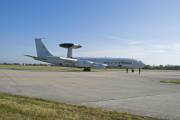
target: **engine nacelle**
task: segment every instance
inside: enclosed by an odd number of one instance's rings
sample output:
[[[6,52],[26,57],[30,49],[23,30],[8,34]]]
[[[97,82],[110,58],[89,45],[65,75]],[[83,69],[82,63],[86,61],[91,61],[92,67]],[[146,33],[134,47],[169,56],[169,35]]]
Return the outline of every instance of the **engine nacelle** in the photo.
[[[93,62],[86,60],[77,60],[76,64],[74,64],[78,67],[91,67],[93,63]]]
[[[93,62],[92,61],[84,60],[78,60],[75,65],[78,67],[85,67],[88,68],[86,67],[94,68],[98,68],[96,69],[100,68],[98,69],[102,68],[106,68],[108,66],[106,64],[102,64]]]
[[[94,63],[93,66],[93,68],[99,69],[103,69],[107,67],[107,65],[106,64]]]

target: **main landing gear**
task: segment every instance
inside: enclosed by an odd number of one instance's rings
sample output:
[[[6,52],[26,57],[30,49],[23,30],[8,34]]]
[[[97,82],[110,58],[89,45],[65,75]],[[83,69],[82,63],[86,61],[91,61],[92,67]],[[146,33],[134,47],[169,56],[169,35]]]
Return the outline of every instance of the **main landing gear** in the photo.
[[[90,72],[91,70],[91,68],[89,67],[85,67],[83,70],[83,71]]]

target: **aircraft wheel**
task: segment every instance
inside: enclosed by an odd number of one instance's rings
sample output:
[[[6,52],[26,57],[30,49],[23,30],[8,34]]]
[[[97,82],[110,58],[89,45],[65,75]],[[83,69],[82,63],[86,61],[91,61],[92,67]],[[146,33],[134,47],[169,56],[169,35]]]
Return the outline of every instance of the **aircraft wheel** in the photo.
[[[132,73],[133,72],[136,70],[132,69]]]
[[[84,68],[83,71],[85,71],[90,72],[91,70],[91,68],[89,66],[88,68]]]

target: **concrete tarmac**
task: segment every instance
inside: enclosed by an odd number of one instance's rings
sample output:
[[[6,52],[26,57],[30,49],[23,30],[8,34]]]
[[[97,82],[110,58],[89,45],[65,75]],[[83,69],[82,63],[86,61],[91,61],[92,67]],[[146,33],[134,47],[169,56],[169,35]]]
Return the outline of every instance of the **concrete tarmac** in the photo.
[[[116,71],[94,72],[43,72],[31,71],[9,70],[4,70],[0,69],[0,92],[6,92],[16,94],[42,98],[57,101],[75,104],[85,105],[89,106],[98,107],[124,112],[128,112],[139,115],[155,117],[172,120],[180,120],[180,85],[176,84],[164,83],[160,83],[160,80],[171,80],[180,79],[180,71],[142,71],[142,73],[139,77],[138,72],[125,74],[125,71]]]

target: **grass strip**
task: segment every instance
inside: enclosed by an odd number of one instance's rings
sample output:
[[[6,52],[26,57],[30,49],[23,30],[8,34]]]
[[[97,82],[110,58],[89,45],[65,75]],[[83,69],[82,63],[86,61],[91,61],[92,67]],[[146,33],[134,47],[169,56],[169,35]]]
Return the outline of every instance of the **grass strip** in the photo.
[[[57,102],[49,101],[41,99],[29,97],[26,97],[4,93],[0,93],[0,119],[3,120],[35,120],[33,119],[40,120],[160,120],[158,119],[149,117],[145,117],[131,114],[105,110],[97,108],[92,108],[84,106],[71,105]]]

